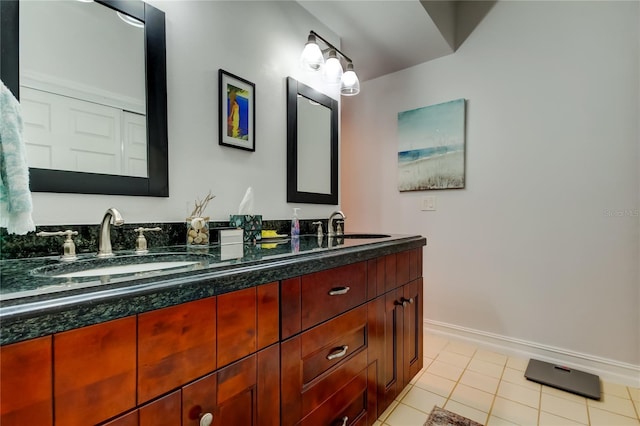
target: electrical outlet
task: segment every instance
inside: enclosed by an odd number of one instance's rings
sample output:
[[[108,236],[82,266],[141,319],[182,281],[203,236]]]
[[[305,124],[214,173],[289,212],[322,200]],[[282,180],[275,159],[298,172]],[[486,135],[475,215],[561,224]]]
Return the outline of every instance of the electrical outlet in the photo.
[[[434,196],[426,196],[428,197],[424,197],[421,201],[421,210],[424,211],[435,211],[436,209],[436,197]]]

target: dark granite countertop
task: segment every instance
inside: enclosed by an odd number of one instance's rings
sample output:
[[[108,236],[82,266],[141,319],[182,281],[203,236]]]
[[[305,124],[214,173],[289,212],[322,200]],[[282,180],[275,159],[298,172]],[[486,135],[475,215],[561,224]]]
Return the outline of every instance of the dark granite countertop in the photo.
[[[288,239],[253,245],[206,246],[195,248],[180,246],[154,248],[146,255],[137,255],[132,251],[117,252],[115,258],[99,259],[87,254],[72,263],[60,262],[58,257],[32,258],[0,261],[0,344],[7,344],[123,317],[254,286],[332,268],[426,245],[426,239],[421,236],[394,235],[384,238],[353,238],[348,234],[344,238],[332,239],[329,246],[326,235],[320,243],[315,236],[300,236],[299,242],[293,243]],[[142,263],[150,261],[182,261],[191,263],[161,272],[153,271],[124,275],[98,275],[94,277],[53,277],[60,273],[72,273],[90,264],[94,267]]]

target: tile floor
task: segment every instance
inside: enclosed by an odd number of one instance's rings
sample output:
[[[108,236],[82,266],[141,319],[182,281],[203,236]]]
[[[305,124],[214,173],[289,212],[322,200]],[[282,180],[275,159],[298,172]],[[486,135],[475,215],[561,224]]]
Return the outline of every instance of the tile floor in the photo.
[[[463,342],[445,339],[425,332],[424,369],[417,375],[376,422],[374,426],[422,426],[434,405],[440,406],[488,426],[528,425],[553,426],[578,425],[607,426],[640,426],[640,389],[602,381],[603,396],[600,402],[525,380],[524,375],[528,360],[489,351]]]

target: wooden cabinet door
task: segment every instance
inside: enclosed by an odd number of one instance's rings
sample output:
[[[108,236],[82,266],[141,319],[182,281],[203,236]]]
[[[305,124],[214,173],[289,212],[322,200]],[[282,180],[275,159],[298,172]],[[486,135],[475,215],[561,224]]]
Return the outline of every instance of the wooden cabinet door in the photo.
[[[423,367],[423,279],[419,278],[402,287],[403,294],[401,298],[403,315],[403,380],[402,387],[404,388],[410,381]]]
[[[216,367],[216,297],[211,297],[195,301],[144,313],[138,316],[138,404],[144,403],[164,393],[175,389],[197,378],[214,371]]]
[[[41,425],[51,425],[53,421],[52,376],[52,350],[51,337],[47,336],[0,347],[0,424],[4,426]]]
[[[218,296],[217,307],[217,347],[225,349],[217,351],[217,367],[220,368],[277,342],[279,338],[279,284],[275,282],[228,293]]]
[[[238,425],[249,426],[274,426],[279,425],[280,418],[279,377],[280,373],[279,362],[280,354],[278,345],[273,345],[268,348],[225,367],[182,388],[182,426],[198,426],[202,417],[206,415],[211,417],[211,425],[216,426]]]
[[[403,359],[403,324],[404,318],[402,306],[400,300],[403,294],[401,289],[396,289],[388,292],[377,300],[380,305],[378,322],[379,332],[377,339],[379,347],[378,352],[378,414],[381,414],[387,408],[402,389],[403,377],[402,363]]]
[[[53,338],[53,353],[54,366],[53,375],[55,415],[55,424],[65,426],[96,424],[131,409],[135,408],[136,376],[136,318],[132,316],[55,334]]]
[[[177,426],[181,424],[181,392],[177,390],[139,408],[139,426]]]
[[[124,415],[118,417],[102,425],[103,426],[181,426],[181,392],[177,390]]]

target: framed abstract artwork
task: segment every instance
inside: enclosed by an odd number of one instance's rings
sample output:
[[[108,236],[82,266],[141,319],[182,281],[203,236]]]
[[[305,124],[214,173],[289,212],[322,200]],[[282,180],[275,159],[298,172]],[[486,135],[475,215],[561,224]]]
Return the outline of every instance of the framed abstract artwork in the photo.
[[[237,76],[220,69],[219,74],[219,144],[222,145],[250,151],[255,151],[255,84]]]
[[[439,104],[406,111],[398,113],[398,191],[415,191],[441,189],[460,189],[465,187],[465,143],[466,103],[464,98]]]

